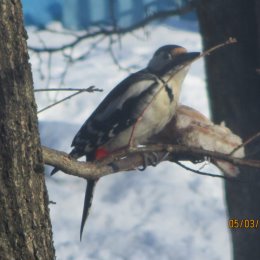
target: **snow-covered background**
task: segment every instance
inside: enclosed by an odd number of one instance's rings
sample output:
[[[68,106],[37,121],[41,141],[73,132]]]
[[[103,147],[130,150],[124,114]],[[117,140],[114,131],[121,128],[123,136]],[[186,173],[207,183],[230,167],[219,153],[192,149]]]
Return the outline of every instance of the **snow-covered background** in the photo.
[[[53,228],[57,259],[64,260],[100,259],[157,260],[176,259],[174,260],[194,259],[227,260],[231,259],[230,241],[228,232],[222,180],[193,174],[171,163],[164,162],[154,168],[150,167],[144,172],[131,172],[112,175],[102,178],[99,182],[96,189],[91,213],[86,224],[83,241],[79,242],[79,232],[85,188],[86,184],[84,180],[66,175],[61,172],[50,178],[48,175],[51,168],[46,166],[46,180],[50,201],[56,201],[55,205],[51,204],[50,209]],[[84,93],[70,100],[39,114],[41,138],[42,144],[51,147],[69,152],[72,139],[82,124],[107,93],[119,82],[127,76],[130,72],[119,70],[108,53],[103,52],[108,43],[104,42],[97,50],[92,51],[87,60],[79,63],[70,68],[66,78],[66,87],[85,88],[92,85],[105,90],[101,93]],[[144,67],[156,49],[162,45],[171,44],[181,45],[191,51],[201,51],[201,39],[196,26],[188,22],[176,22],[174,26],[154,25],[145,29],[149,33],[144,37],[144,31],[140,30],[131,35],[124,36],[121,40],[121,45],[115,44],[113,49],[122,67],[131,68],[133,72]],[[202,59],[193,65],[184,83],[181,98],[181,102],[192,107],[209,116],[208,103],[205,88],[205,78]],[[50,83],[52,87],[58,87],[60,74],[64,71],[64,58],[52,58],[51,72],[53,77]],[[33,70],[35,89],[46,86],[46,80],[42,80],[39,73],[39,58],[35,55],[31,55],[31,61]],[[35,93],[39,109],[49,104],[52,97],[51,94]],[[64,42],[64,38],[59,35],[54,36],[47,33],[41,37],[48,40],[48,45],[55,46]],[[29,45],[36,46],[39,42],[39,37],[35,35],[34,30],[29,28]],[[73,55],[78,56],[88,47],[86,42],[73,51]],[[212,166],[207,166],[202,170],[216,173],[217,169]],[[61,98],[64,94],[59,93],[57,98]],[[53,24],[54,29],[60,26]],[[47,71],[44,64],[42,70]]]

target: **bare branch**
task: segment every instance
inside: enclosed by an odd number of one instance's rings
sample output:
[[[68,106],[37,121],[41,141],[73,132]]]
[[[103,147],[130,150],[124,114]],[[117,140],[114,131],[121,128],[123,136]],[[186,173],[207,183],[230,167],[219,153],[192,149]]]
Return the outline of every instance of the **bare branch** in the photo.
[[[81,89],[77,91],[77,92],[66,97],[46,107],[42,109],[37,112],[38,114],[44,111],[65,101],[72,98],[73,97],[84,92],[86,92],[103,91],[103,90],[95,88],[94,86],[90,86],[89,88],[85,89]],[[44,90],[46,90],[45,88]]]
[[[89,163],[81,162],[77,161],[69,157],[69,155],[63,152],[57,151],[43,146],[42,148],[44,161],[45,164],[57,167],[65,173],[76,176],[84,178],[94,178],[101,175],[102,173],[107,172],[107,174],[112,173],[114,169],[110,166],[97,167],[96,163],[92,163],[88,162]]]
[[[67,56],[65,57],[68,58],[71,62],[72,63],[76,63],[74,62],[81,61],[87,59],[87,58],[93,50],[97,48],[98,44],[100,44],[106,37],[107,36],[102,36],[93,43],[89,46],[88,50],[84,52],[84,53],[77,57]]]
[[[214,46],[211,48],[203,52],[200,56],[204,57],[205,56],[210,54],[214,51],[227,45],[228,45],[232,44],[237,43],[237,39],[232,37],[229,37],[229,39],[223,43],[217,44],[219,45]]]
[[[100,35],[108,36],[113,35],[122,35],[145,26],[153,21],[163,19],[176,15],[181,15],[185,14],[194,10],[194,6],[192,2],[191,2],[185,6],[180,8],[156,12],[146,17],[146,18],[135,24],[126,28],[119,28],[116,26],[112,26],[114,27],[106,29],[104,28],[98,28],[96,31],[92,32],[87,32],[83,35],[79,36],[75,36],[75,40],[72,41],[63,45],[56,47],[35,47],[29,46],[28,48],[29,50],[37,53],[44,52],[52,53],[62,51],[66,49],[74,47],[85,39],[92,38],[96,37]]]
[[[111,154],[111,159],[112,163],[104,165],[103,161],[87,162],[80,162],[70,158],[68,154],[42,146],[44,163],[56,167],[57,167],[66,173],[72,175],[84,178],[99,178],[113,173],[132,170],[143,164],[143,159],[142,154],[155,152],[162,155],[169,151],[169,157],[164,159],[174,162],[181,160],[191,160],[191,158],[197,157],[204,158],[205,156],[216,160],[221,160],[240,166],[244,166],[260,168],[260,161],[256,160],[250,160],[237,158],[224,154],[205,150],[197,148],[188,147],[177,145],[147,145],[149,146],[125,149],[116,154]]]
[[[66,59],[67,58],[65,63],[65,67],[64,67],[63,71],[60,76],[59,88],[62,88],[60,87],[64,86],[66,76],[67,76],[69,69],[72,65],[72,63],[73,63],[71,58],[73,55],[74,48],[71,48],[69,54],[63,53],[63,55]]]
[[[200,170],[196,170],[186,166],[186,165],[183,164],[179,162],[175,162],[176,164],[180,166],[184,169],[195,173],[201,175],[220,178],[227,180],[228,180],[232,179],[233,181],[233,178],[224,176],[222,175],[214,174],[203,172]]]
[[[104,91],[102,89],[94,88],[94,86],[91,86],[87,88],[49,88],[35,89],[34,92],[44,92],[51,91],[49,92],[54,91],[72,91],[72,92],[76,91],[79,92],[77,91],[88,92],[100,92]]]
[[[47,73],[46,88],[50,87],[49,86],[52,78],[52,53],[48,53],[47,69]]]
[[[122,67],[117,58],[113,50],[113,45],[114,41],[113,41],[112,37],[110,37],[109,42],[108,50],[110,54],[110,56],[111,56],[114,63],[118,68],[120,70],[125,71],[129,73],[132,71],[128,68],[126,68]]]
[[[251,143],[255,140],[260,136],[260,132],[257,133],[253,136],[249,138],[244,142],[235,148],[230,154],[231,155],[232,155],[238,150],[242,147],[244,147],[250,143]]]

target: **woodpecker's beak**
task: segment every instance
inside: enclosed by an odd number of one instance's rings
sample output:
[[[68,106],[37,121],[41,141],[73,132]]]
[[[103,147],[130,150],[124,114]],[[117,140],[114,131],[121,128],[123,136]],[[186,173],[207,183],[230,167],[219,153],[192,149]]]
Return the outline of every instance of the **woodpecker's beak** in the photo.
[[[199,52],[185,52],[181,53],[175,56],[175,62],[173,62],[177,65],[188,65],[195,61],[196,60],[197,60],[201,53]]]

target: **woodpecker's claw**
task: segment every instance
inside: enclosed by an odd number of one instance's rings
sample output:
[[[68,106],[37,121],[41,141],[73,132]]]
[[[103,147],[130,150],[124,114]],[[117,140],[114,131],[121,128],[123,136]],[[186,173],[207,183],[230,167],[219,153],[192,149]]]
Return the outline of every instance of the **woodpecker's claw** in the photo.
[[[115,164],[117,163],[112,162],[107,165],[111,166],[114,171],[118,171],[119,169],[119,167]]]
[[[150,162],[150,165],[154,166],[154,167],[158,165],[159,163],[163,161],[168,157],[169,153],[170,152],[165,152],[161,158],[159,158],[158,153],[154,152],[150,153],[153,155],[153,159],[155,160],[151,160],[151,157],[148,157],[148,161],[150,158],[149,164]]]
[[[161,157],[160,162],[164,161],[169,155],[170,153],[169,152],[165,152],[165,154]]]
[[[144,171],[147,167],[147,162],[144,156],[143,157],[143,165],[141,167],[137,167],[138,170],[140,171]]]
[[[158,158],[158,154],[154,152],[152,152],[148,154],[142,154],[143,159],[143,163],[142,167],[140,167],[136,168],[140,171],[144,171],[147,167],[148,166],[150,165],[155,167],[156,166],[161,162],[161,159]]]

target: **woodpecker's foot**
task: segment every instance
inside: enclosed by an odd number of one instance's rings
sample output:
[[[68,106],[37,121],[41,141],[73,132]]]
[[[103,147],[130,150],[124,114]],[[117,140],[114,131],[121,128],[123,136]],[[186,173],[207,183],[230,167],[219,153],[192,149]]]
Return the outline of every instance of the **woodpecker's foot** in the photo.
[[[115,162],[112,162],[107,165],[111,167],[112,167],[113,171],[115,171],[115,172],[119,170],[119,168]]]
[[[138,167],[139,172],[140,171],[144,171],[147,167],[147,166],[152,165],[150,166],[156,167],[159,163],[163,161],[168,157],[169,153],[170,152],[167,152],[160,157],[159,158],[158,153],[154,152],[147,154],[142,154],[143,159],[143,163],[142,167]]]
[[[160,157],[160,162],[165,161],[163,160],[167,160],[166,159],[169,155],[170,153],[169,152],[165,152],[161,158]]]

